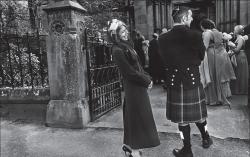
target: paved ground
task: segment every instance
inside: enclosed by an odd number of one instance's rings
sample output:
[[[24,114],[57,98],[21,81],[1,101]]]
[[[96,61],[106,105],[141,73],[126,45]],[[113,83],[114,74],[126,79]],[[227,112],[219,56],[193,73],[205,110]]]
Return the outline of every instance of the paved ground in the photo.
[[[123,130],[122,129],[122,118],[121,109],[117,107],[117,109],[109,113],[95,122],[90,124],[83,130],[58,129],[54,128],[48,128],[40,124],[31,123],[18,121],[14,122],[3,120],[1,122],[1,157],[118,157],[123,156],[121,150]],[[214,144],[210,149],[202,149],[200,141],[200,137],[196,128],[192,124],[192,140],[193,150],[195,157],[248,157],[250,152],[249,131],[249,110],[246,106],[246,97],[242,96],[235,96],[231,98],[232,103],[231,110],[226,106],[208,107],[208,111],[209,117],[208,121],[210,133],[213,136]],[[151,101],[154,115],[161,142],[161,145],[153,149],[145,149],[143,153],[145,157],[169,157],[173,156],[171,152],[174,147],[181,147],[181,142],[178,134],[176,125],[165,119],[165,95],[163,91],[160,87],[155,87],[150,92]]]
[[[221,138],[233,137],[234,138],[249,139],[249,109],[246,104],[247,104],[247,96],[238,96],[232,96],[230,100],[232,104],[231,109],[227,106],[208,106],[208,127],[210,134],[216,137]],[[150,92],[150,99],[152,106],[155,121],[157,125],[157,130],[160,132],[169,132],[174,133],[178,132],[176,124],[171,122],[167,120],[165,115],[166,113],[165,109],[167,108],[165,104],[166,100],[165,91],[159,86],[155,86]],[[118,128],[122,128],[123,124],[122,119],[122,109],[117,109],[102,117],[93,123],[91,123],[87,126],[94,127],[105,127]],[[192,125],[192,132],[197,134],[200,132],[196,129],[195,125]]]
[[[2,127],[1,148],[1,157],[122,157],[122,153],[120,148],[122,139],[122,130],[118,129],[102,128],[87,128],[83,130],[71,130],[47,128],[46,127],[32,124],[20,124],[16,123],[12,124],[6,121],[2,123]],[[200,137],[193,134],[192,139],[193,149],[195,157],[249,157],[249,140],[229,139],[224,140],[213,137],[214,145],[208,149],[203,149],[200,145]],[[172,133],[159,133],[162,144],[154,149],[147,149],[143,151],[144,157],[169,157],[173,156],[171,150],[177,146],[181,147],[181,142],[178,134]]]

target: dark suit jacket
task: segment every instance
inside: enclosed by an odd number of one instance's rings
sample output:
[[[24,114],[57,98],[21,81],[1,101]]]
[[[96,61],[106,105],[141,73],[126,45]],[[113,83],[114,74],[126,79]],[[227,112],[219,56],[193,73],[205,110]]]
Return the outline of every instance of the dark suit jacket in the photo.
[[[153,78],[156,77],[161,77],[163,72],[163,70],[162,65],[159,53],[159,49],[158,40],[154,39],[150,41],[148,50],[149,60],[149,70],[150,74]]]
[[[160,54],[162,59],[165,66],[166,73],[165,82],[167,88],[179,88],[182,82],[184,89],[190,89],[196,87],[200,85],[200,79],[199,66],[204,57],[205,51],[205,47],[203,43],[202,36],[200,32],[192,30],[186,26],[182,25],[177,25],[179,26],[174,26],[172,30],[160,36],[159,40]]]

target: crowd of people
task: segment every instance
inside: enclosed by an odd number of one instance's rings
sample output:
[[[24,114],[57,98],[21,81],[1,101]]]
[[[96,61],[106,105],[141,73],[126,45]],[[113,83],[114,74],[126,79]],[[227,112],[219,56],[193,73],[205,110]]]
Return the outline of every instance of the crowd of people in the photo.
[[[219,31],[213,21],[205,18],[201,20],[200,25],[202,32],[190,29],[191,22],[193,21],[192,12],[189,8],[184,7],[180,7],[172,11],[172,15],[174,23],[173,28],[166,30],[161,34],[154,33],[151,41],[146,40],[140,32],[136,31],[132,42],[129,38],[127,27],[124,22],[114,19],[111,23],[108,31],[110,38],[114,44],[112,53],[114,60],[120,69],[124,84],[125,97],[123,106],[124,138],[124,144],[122,148],[126,156],[131,157],[142,157],[141,149],[158,146],[160,143],[153,116],[147,89],[152,88],[153,84],[163,83],[167,93],[166,112],[167,119],[177,124],[183,143],[182,149],[174,149],[173,154],[177,157],[193,157],[190,140],[190,123],[195,123],[201,134],[203,148],[209,148],[213,143],[207,129],[207,105],[230,105],[228,98],[235,94],[248,94],[248,78],[249,73],[247,57],[245,53],[250,50],[249,45],[249,39],[250,35],[243,35],[245,28],[245,33],[249,32],[250,26],[245,27],[241,25],[235,26],[233,33],[223,33]]]
[[[231,105],[227,98],[232,96],[232,94],[239,94],[246,95],[248,92],[248,64],[246,55],[244,51],[244,44],[246,40],[243,36],[244,27],[240,25],[235,26],[234,31],[232,35],[225,33],[220,32],[216,27],[214,22],[208,19],[201,20],[201,27],[203,31],[203,38],[204,44],[206,48],[206,56],[201,65],[201,78],[206,95],[206,103],[210,105],[222,105],[226,104]]]
[[[247,35],[244,36],[244,26],[240,25],[236,25],[232,33],[221,32],[217,29],[215,24],[212,20],[208,19],[203,19],[200,23],[200,27],[202,31],[203,41],[206,48],[205,58],[201,63],[200,69],[201,81],[206,94],[206,104],[211,105],[230,105],[228,98],[232,96],[232,94],[239,95],[247,95],[248,91],[248,62],[246,54],[244,50],[247,46],[246,43],[248,39]],[[159,52],[158,38],[163,34],[170,31],[163,27],[161,34],[154,33],[150,42],[144,38],[144,36],[138,31],[136,31],[136,38],[133,38],[134,48],[138,55],[140,60],[140,62],[145,71],[149,73],[152,78],[154,84],[162,84],[165,88],[164,79],[165,71]]]

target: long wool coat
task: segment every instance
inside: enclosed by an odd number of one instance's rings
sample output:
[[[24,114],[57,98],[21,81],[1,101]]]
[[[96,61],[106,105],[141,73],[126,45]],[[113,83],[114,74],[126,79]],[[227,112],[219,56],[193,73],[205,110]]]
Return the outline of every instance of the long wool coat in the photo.
[[[125,99],[123,107],[124,136],[124,144],[129,145],[132,149],[136,149],[147,148],[156,146],[160,144],[153,116],[149,98],[147,91],[147,88],[151,81],[149,75],[145,73],[139,62],[138,56],[134,50],[129,44],[125,43],[119,43],[118,45],[114,45],[112,51],[113,56],[114,60],[119,67],[123,78],[124,83]]]

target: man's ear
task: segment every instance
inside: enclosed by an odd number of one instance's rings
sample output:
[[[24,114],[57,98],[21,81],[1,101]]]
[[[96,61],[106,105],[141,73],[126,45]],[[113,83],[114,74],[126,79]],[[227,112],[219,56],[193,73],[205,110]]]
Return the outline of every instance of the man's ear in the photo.
[[[188,21],[187,20],[187,16],[185,14],[182,18],[182,22]]]

